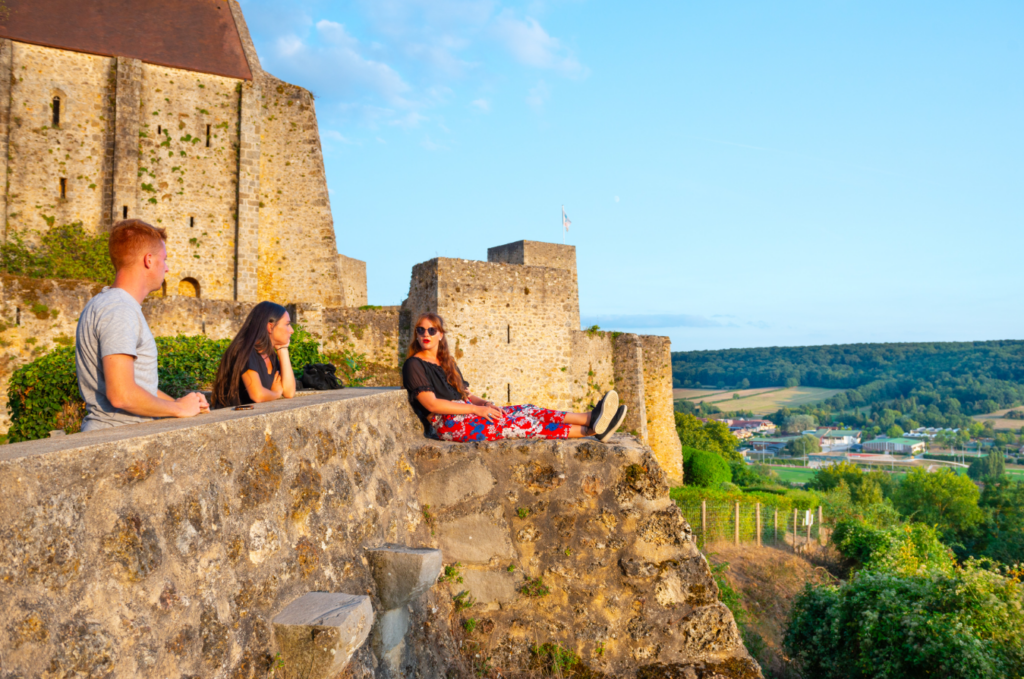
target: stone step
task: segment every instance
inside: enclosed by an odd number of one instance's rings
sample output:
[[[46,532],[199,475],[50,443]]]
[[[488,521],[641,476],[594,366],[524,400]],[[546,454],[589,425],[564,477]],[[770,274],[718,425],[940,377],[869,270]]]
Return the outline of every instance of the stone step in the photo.
[[[309,679],[332,679],[343,671],[351,658],[368,637],[373,627],[374,615],[370,597],[343,593],[311,592],[293,601],[273,619],[274,636],[285,667],[305,667],[303,676]]]
[[[442,569],[442,554],[440,550],[427,548],[414,548],[391,544],[387,544],[380,548],[368,550],[367,555],[371,568],[371,572],[377,586],[377,593],[384,611],[406,606],[432,586],[436,581]]]

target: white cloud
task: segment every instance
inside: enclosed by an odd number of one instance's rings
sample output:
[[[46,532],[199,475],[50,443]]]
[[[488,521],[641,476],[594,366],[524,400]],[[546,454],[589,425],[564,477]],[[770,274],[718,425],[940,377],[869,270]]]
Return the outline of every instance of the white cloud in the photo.
[[[350,140],[337,131],[328,129],[321,132],[322,137],[327,138],[327,139],[345,144],[353,144]]]
[[[616,203],[620,202],[620,198],[617,194],[614,198],[614,200]]]
[[[542,109],[546,101],[550,96],[550,88],[542,79],[534,87],[530,89],[525,102],[532,108],[538,111]]]
[[[486,99],[481,98],[472,101],[470,105],[480,111],[485,113],[490,112],[491,108],[489,101]]]
[[[494,33],[518,61],[526,65],[538,68],[554,70],[570,77],[584,77],[587,73],[587,69],[581,65],[571,51],[562,45],[561,41],[549,35],[539,23],[531,17],[527,17],[523,20],[518,19],[511,10],[506,9],[501,12],[494,22]]]
[[[281,70],[285,79],[299,83],[323,96],[341,99],[352,99],[370,93],[380,97],[392,105],[409,106],[405,96],[412,89],[395,70],[385,63],[367,58],[361,54],[359,42],[349,35],[342,24],[326,20],[321,20],[315,24],[315,36],[305,40],[294,34],[280,35],[275,44],[275,70]]]

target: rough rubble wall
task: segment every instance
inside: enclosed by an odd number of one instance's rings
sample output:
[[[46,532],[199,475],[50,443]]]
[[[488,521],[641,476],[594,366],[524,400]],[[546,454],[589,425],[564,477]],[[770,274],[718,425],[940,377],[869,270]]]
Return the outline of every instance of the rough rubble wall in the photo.
[[[713,677],[759,676],[756,665],[748,658],[729,610],[720,601],[706,561],[693,544],[689,526],[669,497],[665,478],[649,450],[628,435],[616,435],[609,446],[589,439],[562,441],[505,441],[475,444],[428,444],[413,457],[418,479],[417,500],[430,508],[431,546],[440,547],[446,563],[461,563],[460,582],[449,585],[452,594],[465,589],[476,602],[462,617],[476,619],[479,633],[468,635],[465,647],[508,677],[543,669],[530,648],[556,643],[573,651],[594,674],[577,676]]]
[[[263,113],[261,123],[259,197],[259,256],[258,299],[276,299],[282,303],[315,302],[327,307],[352,305],[342,299],[342,287],[339,281],[337,250],[313,98],[307,90],[265,75],[260,77]]]
[[[342,292],[342,305],[348,307],[358,307],[367,305],[367,291],[366,262],[338,254],[337,259],[338,274]]]
[[[0,106],[10,106],[10,126],[7,183],[7,230],[25,233],[27,242],[38,241],[31,231],[44,232],[51,226],[80,221],[88,232],[96,233],[108,229],[107,212],[104,208],[104,198],[111,185],[113,134],[114,59],[13,42],[11,98],[0,102]],[[60,128],[53,128],[53,98],[61,98]],[[66,198],[60,198],[60,178],[66,179]]]
[[[0,274],[0,433],[6,432],[10,424],[7,402],[7,391],[10,377],[17,368],[47,353],[57,346],[73,346],[78,317],[86,302],[99,291],[101,285],[77,281],[60,281],[29,279]]]
[[[532,403],[541,406],[567,410],[573,398],[569,374],[572,358],[573,317],[578,318],[578,298],[575,279],[570,272],[557,269],[440,258],[414,267],[409,298],[403,306],[412,322],[423,311],[435,311],[444,318],[448,329],[448,343],[474,393],[499,403]]]
[[[200,296],[212,299],[232,299],[234,294],[235,215],[237,196],[237,148],[240,81],[215,75],[195,73],[166,67],[142,64],[141,118],[138,142],[139,164],[137,181],[139,205],[135,215],[154,225],[166,228],[169,272],[167,276],[167,292],[169,296],[188,293],[187,287],[178,287],[185,278],[198,282]]]
[[[364,551],[388,542],[412,546],[440,545],[447,563],[462,562],[462,581],[436,586],[413,606],[401,675],[411,677],[470,677],[478,674],[481,650],[503,671],[538,669],[532,646],[555,642],[575,651],[597,676],[694,677],[757,677],[760,673],[743,648],[731,615],[720,602],[706,561],[695,548],[650,451],[623,435],[606,447],[593,441],[443,444],[424,440],[401,390],[342,400],[329,393],[244,414],[221,410],[206,420],[161,422],[6,447],[0,465],[0,552],[0,618],[5,671],[20,676],[270,676],[277,650],[269,621],[291,601],[311,590],[369,594],[378,613],[381,607]],[[353,657],[350,677],[388,676],[368,644]],[[452,595],[466,588],[477,601],[467,612],[453,612]],[[518,590],[533,578],[543,578],[546,596],[530,596]],[[476,617],[477,631],[466,634],[460,618]]]
[[[615,380],[611,334],[606,332],[594,331],[575,331],[572,335],[572,362],[570,371],[573,410],[582,412],[592,408],[605,392],[616,387]]]
[[[628,406],[627,414],[620,429],[632,433],[645,443],[648,439],[645,391],[643,368],[642,346],[638,335],[627,333],[613,334],[612,340],[615,384],[620,398],[620,402]]]
[[[675,425],[674,407],[672,393],[671,342],[669,337],[640,335],[639,339],[642,347],[645,410],[647,418],[648,442],[665,472],[674,483],[681,484],[683,479],[682,460],[682,447]]]
[[[394,306],[370,309],[362,309],[349,307],[324,309],[325,336],[322,341],[323,353],[332,354],[350,352],[354,354],[364,354],[366,358],[366,372],[370,376],[365,386],[401,386],[401,376],[398,366],[405,356],[404,348],[399,345],[399,319],[400,307]]]

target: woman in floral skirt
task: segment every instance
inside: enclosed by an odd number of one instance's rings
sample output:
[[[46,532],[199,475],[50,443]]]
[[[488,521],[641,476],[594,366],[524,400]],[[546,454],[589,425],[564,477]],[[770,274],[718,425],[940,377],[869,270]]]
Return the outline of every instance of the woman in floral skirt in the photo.
[[[590,413],[571,413],[546,409],[531,405],[520,405],[499,407],[472,394],[449,350],[446,340],[443,320],[436,314],[428,313],[420,316],[415,325],[407,359],[403,366],[403,385],[408,392],[411,406],[424,424],[426,433],[442,440],[456,442],[521,438],[546,438],[553,439],[595,436],[602,442],[607,440],[621,424],[626,412],[626,405],[618,406],[618,394],[613,390],[606,393]]]

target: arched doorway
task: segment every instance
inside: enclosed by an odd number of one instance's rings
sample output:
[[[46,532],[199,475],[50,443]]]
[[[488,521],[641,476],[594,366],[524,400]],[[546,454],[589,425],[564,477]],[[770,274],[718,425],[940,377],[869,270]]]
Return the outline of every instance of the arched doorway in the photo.
[[[198,298],[201,298],[200,284],[195,278],[183,278],[178,285],[178,296]]]

